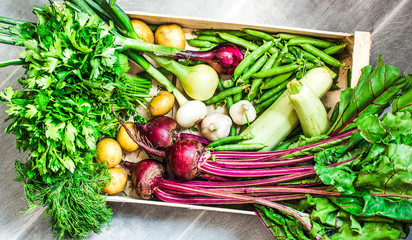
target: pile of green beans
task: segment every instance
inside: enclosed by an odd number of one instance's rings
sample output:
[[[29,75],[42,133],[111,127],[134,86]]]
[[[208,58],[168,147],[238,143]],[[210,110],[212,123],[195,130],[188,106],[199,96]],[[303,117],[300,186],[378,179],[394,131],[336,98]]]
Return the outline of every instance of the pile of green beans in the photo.
[[[188,40],[188,44],[203,49],[209,48],[221,43],[228,42],[235,44],[244,49],[244,58],[237,67],[234,72],[233,77],[220,83],[215,95],[204,103],[207,104],[226,105],[229,109],[232,104],[243,99],[251,101],[253,103],[257,113],[261,113],[274,103],[285,90],[288,82],[293,79],[303,77],[307,70],[319,66],[326,66],[336,71],[344,65],[338,60],[346,45],[333,40],[328,40],[293,34],[285,33],[272,34],[253,29],[244,29],[242,30],[201,30],[193,32],[198,36],[192,40]],[[230,136],[236,136],[236,131],[233,126]]]

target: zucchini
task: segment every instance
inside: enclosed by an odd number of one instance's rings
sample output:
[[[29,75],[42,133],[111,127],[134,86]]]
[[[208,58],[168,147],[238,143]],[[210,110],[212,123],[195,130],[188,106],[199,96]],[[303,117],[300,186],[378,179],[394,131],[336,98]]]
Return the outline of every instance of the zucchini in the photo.
[[[326,110],[324,106],[320,100],[313,92],[309,87],[302,83],[296,80],[293,80],[288,83],[287,88],[287,94],[296,112],[301,126],[304,134],[307,137],[312,137],[321,135],[326,133],[330,129],[330,124],[328,116]]]
[[[245,143],[261,143],[267,146],[259,151],[270,151],[273,149],[291,133],[293,129],[299,125],[299,119],[289,98],[286,91],[271,105],[271,106],[248,127],[239,134],[242,136],[251,134],[253,138],[241,142]],[[331,75],[327,68],[324,67],[314,68],[308,71],[305,76],[299,80],[310,87],[315,95],[320,98],[329,90],[333,82]]]

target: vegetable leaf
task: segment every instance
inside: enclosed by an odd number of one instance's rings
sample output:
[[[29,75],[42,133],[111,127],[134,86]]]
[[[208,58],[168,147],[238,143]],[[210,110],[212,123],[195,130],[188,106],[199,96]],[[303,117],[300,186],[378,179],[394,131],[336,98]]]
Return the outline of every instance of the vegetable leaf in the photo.
[[[329,130],[328,135],[333,135],[338,133],[355,127],[353,120],[357,117],[363,114],[380,114],[389,104],[392,99],[396,97],[397,93],[408,83],[408,79],[400,73],[398,69],[392,66],[386,65],[379,57],[378,64],[372,72],[372,66],[367,66],[362,69],[362,74],[355,89],[346,89],[341,94],[341,101],[339,105],[339,113],[337,119]]]

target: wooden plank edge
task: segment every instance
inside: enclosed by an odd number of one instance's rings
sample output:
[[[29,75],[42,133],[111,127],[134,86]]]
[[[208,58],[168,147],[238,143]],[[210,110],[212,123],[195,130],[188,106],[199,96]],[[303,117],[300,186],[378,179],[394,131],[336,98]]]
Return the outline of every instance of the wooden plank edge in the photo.
[[[352,56],[352,69],[351,86],[349,87],[354,88],[357,84],[359,79],[362,73],[362,68],[370,64],[370,57],[372,42],[371,36],[370,32],[356,31],[355,30],[354,39],[353,49]]]
[[[151,24],[178,23],[183,27],[187,28],[198,29],[211,29],[210,25],[220,26],[213,29],[239,29],[251,28],[268,31],[275,33],[277,32],[292,33],[317,37],[324,38],[340,39],[354,35],[351,33],[337,32],[302,28],[294,27],[289,27],[274,25],[255,23],[244,23],[240,22],[223,20],[204,18],[193,18],[189,17],[172,15],[162,14],[157,14],[139,11],[126,11],[126,14],[131,18],[137,18]],[[153,20],[157,18],[157,21],[153,21]],[[152,21],[149,19],[152,18]]]
[[[108,202],[128,203],[143,204],[154,205],[168,207],[176,207],[197,210],[206,210],[210,211],[223,212],[239,214],[251,215],[255,215],[255,212],[253,211],[237,209],[220,207],[215,207],[198,205],[184,204],[172,203],[160,201],[139,199],[123,196],[108,196],[107,199]]]

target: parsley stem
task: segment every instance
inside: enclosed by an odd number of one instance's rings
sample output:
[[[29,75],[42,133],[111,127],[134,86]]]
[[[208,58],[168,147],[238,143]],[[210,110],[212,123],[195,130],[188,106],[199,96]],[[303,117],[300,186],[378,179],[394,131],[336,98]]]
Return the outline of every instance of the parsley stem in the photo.
[[[27,23],[31,23],[26,21],[14,19],[6,17],[0,16],[0,22],[12,25],[22,25]]]
[[[3,67],[13,65],[21,65],[25,63],[23,59],[19,58],[20,59],[13,59],[0,61],[0,67]]]
[[[10,44],[14,45],[15,43],[12,39],[6,36],[2,35],[0,35],[0,43]]]

